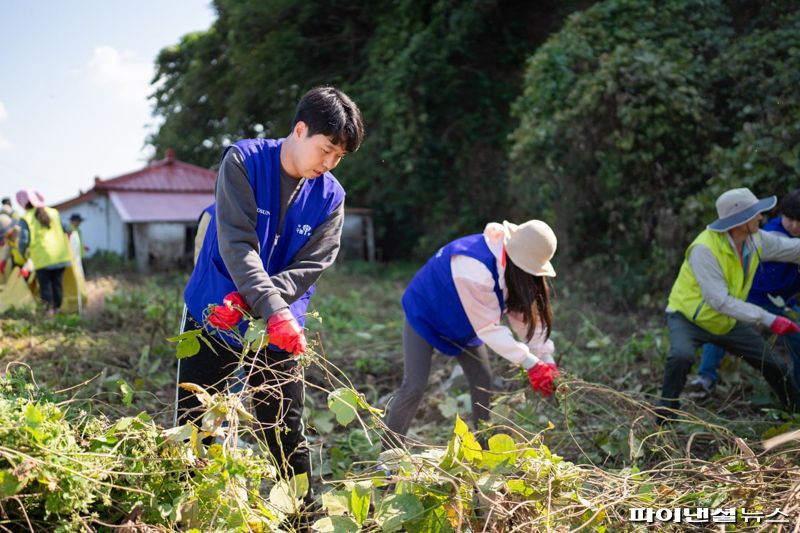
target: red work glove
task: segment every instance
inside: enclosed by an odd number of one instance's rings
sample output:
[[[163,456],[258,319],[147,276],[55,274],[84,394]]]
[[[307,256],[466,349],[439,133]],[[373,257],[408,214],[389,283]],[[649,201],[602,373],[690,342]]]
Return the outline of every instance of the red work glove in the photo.
[[[788,319],[778,315],[770,327],[771,331],[778,335],[784,335],[796,333],[800,331],[800,327]]]
[[[6,260],[2,260],[4,261],[0,261],[0,274],[3,274],[6,266]]]
[[[21,268],[20,271],[20,275],[27,281],[30,275],[30,273],[27,269],[23,268]]]
[[[217,305],[213,307],[207,321],[217,328],[223,330],[229,330],[236,326],[241,320],[243,316],[243,311],[248,311],[248,306],[239,292],[230,292],[223,300],[223,305]]]
[[[267,326],[267,331],[270,343],[294,355],[298,355],[306,350],[307,344],[302,328],[288,309],[284,309],[274,314],[268,319]]]
[[[553,384],[554,378],[560,376],[555,364],[540,362],[527,370],[528,377],[531,387],[534,391],[540,392],[545,398],[551,395],[553,391]]]

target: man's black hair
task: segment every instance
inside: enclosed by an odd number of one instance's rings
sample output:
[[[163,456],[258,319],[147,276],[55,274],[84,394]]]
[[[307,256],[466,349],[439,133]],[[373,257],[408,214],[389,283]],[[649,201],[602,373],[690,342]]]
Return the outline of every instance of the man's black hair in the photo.
[[[11,205],[11,199],[8,197],[4,197],[1,202],[2,202],[3,205]]]
[[[307,136],[322,134],[330,138],[333,144],[344,147],[348,153],[353,153],[359,148],[364,136],[364,128],[360,110],[356,105],[346,94],[331,86],[324,86],[311,89],[302,98],[298,104],[292,124],[292,129],[300,120],[308,126]]]
[[[782,215],[795,220],[800,220],[800,189],[796,189],[783,197],[781,201],[779,210]]]

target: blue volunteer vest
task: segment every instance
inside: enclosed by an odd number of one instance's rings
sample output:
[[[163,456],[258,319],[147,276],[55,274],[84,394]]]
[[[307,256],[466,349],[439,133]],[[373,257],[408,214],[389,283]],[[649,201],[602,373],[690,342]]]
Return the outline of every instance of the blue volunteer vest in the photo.
[[[494,289],[500,305],[501,313],[505,308],[504,298],[499,285],[499,277],[495,258],[481,233],[458,239],[441,248],[412,279],[402,298],[402,303],[408,322],[417,333],[435,348],[446,355],[459,355],[465,347],[474,347],[482,344],[471,325],[459,298],[452,278],[451,259],[452,255],[464,255],[478,260],[488,268],[494,279]]]
[[[280,148],[283,140],[249,139],[239,141],[233,145],[242,153],[249,180],[257,206],[257,223],[256,228],[259,255],[266,272],[272,276],[282,271],[291,264],[296,254],[308,241],[314,230],[325,221],[344,199],[344,190],[333,175],[328,172],[312,180],[306,180],[286,212],[280,237],[276,240],[280,214]],[[227,294],[237,289],[219,252],[215,206],[206,209],[212,216],[197,263],[184,292],[184,297],[189,313],[201,324],[208,304],[221,304]],[[287,299],[290,310],[301,326],[304,325],[307,308],[315,289],[313,285],[295,300]],[[241,344],[228,335],[218,334],[235,347]],[[239,330],[243,334],[246,329],[246,324],[242,324]]]
[[[780,296],[790,306],[797,304],[796,294],[800,291],[800,272],[797,264],[784,262],[762,262],[757,271],[747,301],[759,305],[766,305],[772,303],[767,295]],[[762,229],[764,231],[775,232],[793,238],[782,225],[780,215],[767,222]]]

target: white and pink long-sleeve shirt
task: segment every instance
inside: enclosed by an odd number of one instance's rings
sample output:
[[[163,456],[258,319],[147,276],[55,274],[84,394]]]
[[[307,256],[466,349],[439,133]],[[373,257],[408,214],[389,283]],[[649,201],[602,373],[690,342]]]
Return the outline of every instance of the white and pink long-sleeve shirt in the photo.
[[[529,369],[539,362],[553,363],[554,343],[545,337],[545,331],[538,324],[530,342],[526,343],[517,341],[512,333],[512,328],[518,338],[525,338],[527,329],[520,315],[516,313],[506,313],[511,329],[501,322],[502,314],[494,287],[494,279],[488,268],[478,260],[464,255],[454,255],[451,259],[451,271],[456,290],[467,317],[478,338],[494,351],[516,365]],[[497,223],[488,223],[483,233],[488,246],[495,258],[500,288],[507,299],[508,293],[504,277],[505,268],[502,261],[504,229],[502,225]]]

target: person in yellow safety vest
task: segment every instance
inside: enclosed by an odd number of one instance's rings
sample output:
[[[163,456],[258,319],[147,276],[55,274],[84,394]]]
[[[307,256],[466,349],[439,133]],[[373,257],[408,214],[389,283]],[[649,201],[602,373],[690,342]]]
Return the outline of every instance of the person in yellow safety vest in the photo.
[[[29,234],[26,223],[21,220],[17,220],[4,213],[0,213],[0,277],[7,276],[14,267],[21,267],[23,270],[22,274],[27,278],[28,273],[25,269],[26,260],[20,250],[20,246],[26,249],[29,238]]]
[[[89,247],[84,244],[83,236],[80,227],[81,223],[85,220],[79,213],[73,213],[70,217],[70,230],[68,231],[77,233],[80,243],[80,256],[82,260],[85,256],[85,252],[89,251]]]
[[[13,267],[13,263],[10,240],[12,239],[17,227],[17,222],[8,215],[4,213],[0,213],[0,280],[4,280]]]
[[[65,268],[70,265],[72,257],[65,231],[61,223],[60,214],[56,209],[45,206],[43,196],[37,191],[29,189],[19,191],[16,196],[18,203],[26,209],[21,219],[27,224],[30,235],[30,243],[27,250],[22,252],[33,262],[40,289],[40,294],[48,309],[48,315],[53,315],[61,306],[63,298],[63,279]]]
[[[785,363],[778,357],[753,326],[758,325],[769,328],[778,336],[800,331],[798,326],[785,317],[774,315],[761,307],[745,301],[761,261],[779,261],[800,264],[800,239],[791,239],[760,230],[761,213],[772,209],[777,201],[775,196],[759,200],[747,187],[724,192],[715,202],[719,218],[708,226],[687,248],[684,260],[670,294],[666,314],[670,345],[670,352],[665,366],[662,393],[657,412],[660,423],[675,418],[674,410],[680,406],[678,399],[694,362],[697,349],[704,344],[711,343],[723,347],[727,352],[741,357],[754,368],[760,371],[785,408],[792,410],[800,408],[800,391]]]

